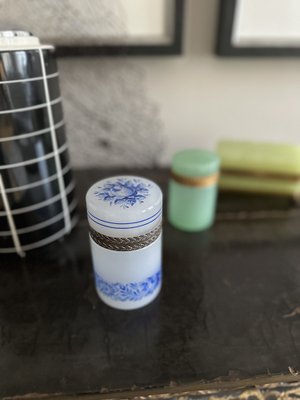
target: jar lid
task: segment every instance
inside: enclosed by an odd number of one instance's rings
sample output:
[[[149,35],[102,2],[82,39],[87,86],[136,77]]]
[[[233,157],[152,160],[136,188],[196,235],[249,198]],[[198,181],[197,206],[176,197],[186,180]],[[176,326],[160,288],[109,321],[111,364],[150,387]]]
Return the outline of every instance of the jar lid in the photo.
[[[4,50],[6,46],[10,47],[11,46],[18,46],[35,45],[39,45],[40,43],[39,39],[27,31],[15,30],[7,30],[5,31],[0,31],[0,46],[4,48]]]
[[[162,192],[158,185],[147,179],[135,176],[116,176],[101,180],[91,186],[87,193],[86,198],[88,220],[91,227],[96,231],[104,235],[115,237],[130,237],[142,235],[152,230],[161,223],[162,215]]]
[[[206,150],[196,149],[189,149],[178,152],[174,155],[172,161],[172,172],[181,176],[186,177],[197,177],[208,176],[214,174],[218,172],[220,163],[219,158],[217,154]]]

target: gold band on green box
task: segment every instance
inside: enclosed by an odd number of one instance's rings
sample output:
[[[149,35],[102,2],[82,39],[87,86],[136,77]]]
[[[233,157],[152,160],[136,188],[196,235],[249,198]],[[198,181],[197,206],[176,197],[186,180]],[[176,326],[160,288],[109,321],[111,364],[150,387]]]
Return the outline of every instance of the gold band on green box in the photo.
[[[208,187],[216,184],[218,180],[219,174],[217,173],[210,176],[202,177],[187,177],[181,176],[173,172],[171,172],[171,176],[173,180],[183,185],[194,187]]]

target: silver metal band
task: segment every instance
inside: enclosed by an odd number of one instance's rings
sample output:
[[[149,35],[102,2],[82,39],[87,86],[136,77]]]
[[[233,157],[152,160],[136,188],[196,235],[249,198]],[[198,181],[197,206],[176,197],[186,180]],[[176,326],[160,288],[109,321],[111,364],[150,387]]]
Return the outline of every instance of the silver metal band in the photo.
[[[132,251],[144,248],[154,242],[159,236],[162,230],[162,226],[161,223],[152,230],[146,234],[133,237],[124,238],[116,237],[112,237],[104,235],[96,231],[90,227],[90,236],[93,241],[100,246],[111,250],[120,251]]]

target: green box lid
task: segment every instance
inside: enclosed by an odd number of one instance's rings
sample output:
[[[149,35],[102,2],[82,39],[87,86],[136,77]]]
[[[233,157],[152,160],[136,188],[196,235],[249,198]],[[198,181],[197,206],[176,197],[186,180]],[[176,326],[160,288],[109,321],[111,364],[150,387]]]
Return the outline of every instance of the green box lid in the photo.
[[[261,173],[265,172],[282,174],[299,175],[300,173],[300,145],[284,144],[266,143],[231,140],[223,140],[218,145],[218,151],[221,161],[222,170],[228,169]]]
[[[177,174],[184,177],[195,177],[208,176],[214,174],[218,172],[220,163],[219,158],[217,154],[206,150],[196,149],[187,149],[177,153],[173,156],[171,169],[173,173]]]

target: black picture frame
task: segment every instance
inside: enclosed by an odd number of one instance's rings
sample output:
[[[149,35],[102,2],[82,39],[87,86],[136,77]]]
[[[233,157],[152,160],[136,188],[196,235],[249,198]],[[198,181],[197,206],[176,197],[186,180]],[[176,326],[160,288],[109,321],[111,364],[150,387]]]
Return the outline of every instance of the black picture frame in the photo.
[[[133,44],[127,45],[101,45],[97,46],[93,45],[89,46],[81,46],[57,45],[56,48],[57,57],[90,56],[156,56],[179,55],[182,53],[183,32],[184,18],[184,6],[185,0],[174,0],[174,6],[173,39],[171,43],[159,45],[154,44],[138,45]]]
[[[232,31],[233,27],[235,11],[237,0],[219,0],[219,5],[218,28],[216,47],[216,54],[220,56],[229,57],[278,57],[296,57],[300,56],[300,47],[236,47],[231,44]]]

